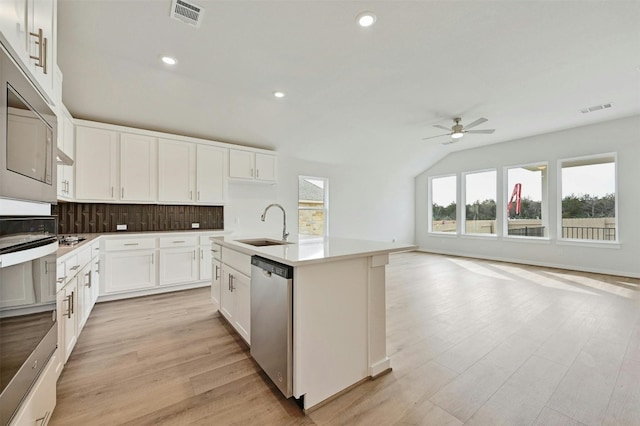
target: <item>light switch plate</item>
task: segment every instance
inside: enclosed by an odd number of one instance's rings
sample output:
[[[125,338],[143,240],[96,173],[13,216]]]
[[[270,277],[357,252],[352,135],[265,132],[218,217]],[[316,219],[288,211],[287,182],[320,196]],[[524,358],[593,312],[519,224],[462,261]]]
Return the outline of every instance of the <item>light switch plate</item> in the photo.
[[[192,229],[196,229],[200,228],[200,224],[198,223],[192,223],[191,226]]]
[[[121,230],[127,230],[127,225],[125,224],[117,224],[116,230],[120,231]]]

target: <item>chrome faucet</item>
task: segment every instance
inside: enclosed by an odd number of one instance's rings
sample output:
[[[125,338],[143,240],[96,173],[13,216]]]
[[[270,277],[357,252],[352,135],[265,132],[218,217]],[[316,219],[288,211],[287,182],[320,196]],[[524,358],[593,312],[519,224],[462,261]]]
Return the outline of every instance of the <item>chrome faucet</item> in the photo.
[[[280,204],[274,203],[267,206],[261,216],[261,221],[265,221],[267,211],[272,207],[277,207],[281,209],[283,213],[283,226],[282,241],[286,241],[289,235],[289,234],[286,230],[286,214],[285,210]]]

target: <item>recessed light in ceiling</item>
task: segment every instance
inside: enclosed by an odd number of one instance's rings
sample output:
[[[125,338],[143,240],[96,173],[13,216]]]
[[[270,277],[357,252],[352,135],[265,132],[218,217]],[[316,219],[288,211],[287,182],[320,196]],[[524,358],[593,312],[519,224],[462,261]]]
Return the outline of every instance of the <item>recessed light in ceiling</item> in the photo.
[[[162,62],[168,65],[173,65],[177,64],[177,60],[175,58],[168,56],[162,56],[161,61],[162,59]]]
[[[367,27],[371,26],[375,23],[377,18],[375,14],[371,12],[362,12],[357,16],[356,20],[358,24],[362,27]]]
[[[273,96],[277,98],[283,98],[285,97],[285,93],[280,91],[275,91],[274,93],[273,91]]]

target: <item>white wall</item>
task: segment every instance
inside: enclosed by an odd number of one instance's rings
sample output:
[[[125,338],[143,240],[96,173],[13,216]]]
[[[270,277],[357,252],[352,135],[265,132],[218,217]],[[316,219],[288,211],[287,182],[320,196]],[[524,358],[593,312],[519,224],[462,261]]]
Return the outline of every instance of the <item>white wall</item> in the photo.
[[[480,148],[461,151],[451,154],[418,176],[415,183],[416,221],[416,241],[420,248],[426,251],[508,261],[627,276],[640,277],[640,189],[640,116],[628,118],[546,134]],[[464,236],[440,236],[428,233],[427,228],[428,207],[427,203],[428,177],[456,173],[460,182],[462,172],[492,168],[498,168],[498,208],[502,208],[503,203],[501,193],[503,167],[545,161],[549,163],[549,197],[550,239],[546,241],[527,241],[498,237],[493,239]],[[558,159],[617,152],[618,196],[618,220],[619,244],[613,247],[594,244],[573,245],[557,241],[555,236],[558,201]]]
[[[288,229],[292,236],[297,234],[297,211],[298,175],[323,177],[329,179],[329,235],[335,237],[350,238],[413,243],[415,233],[414,228],[414,177],[406,174],[388,172],[382,173],[376,167],[333,165],[305,161],[290,157],[278,156],[278,185],[239,183],[233,182],[229,184],[229,203],[225,207],[225,229],[244,235],[260,236],[267,235],[277,237],[281,235],[282,225],[282,215],[278,209],[270,209],[265,223],[260,221],[260,216],[265,207],[272,202],[280,203],[286,208]]]

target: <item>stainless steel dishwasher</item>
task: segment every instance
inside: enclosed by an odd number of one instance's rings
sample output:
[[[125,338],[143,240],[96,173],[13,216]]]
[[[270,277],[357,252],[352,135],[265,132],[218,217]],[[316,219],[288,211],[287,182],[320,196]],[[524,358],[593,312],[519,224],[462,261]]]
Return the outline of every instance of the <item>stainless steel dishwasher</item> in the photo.
[[[286,397],[291,397],[293,392],[292,381],[293,296],[293,267],[257,256],[252,256],[251,287],[251,355]]]

